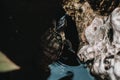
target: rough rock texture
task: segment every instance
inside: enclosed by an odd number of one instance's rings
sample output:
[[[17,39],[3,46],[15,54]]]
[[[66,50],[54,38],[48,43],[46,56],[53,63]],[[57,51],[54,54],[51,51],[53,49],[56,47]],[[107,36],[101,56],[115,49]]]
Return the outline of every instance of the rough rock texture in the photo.
[[[113,0],[115,1],[109,0],[97,0],[99,1],[91,0],[64,0],[63,3],[63,7],[66,12],[66,14],[70,15],[76,23],[77,27],[77,30],[79,34],[79,40],[81,41],[79,45],[78,58],[79,56],[80,61],[88,65],[89,68],[92,75],[96,77],[97,80],[120,80],[120,68],[119,70],[120,62],[120,22],[120,7],[117,6],[120,6],[120,1],[118,0]]]
[[[78,33],[79,31],[78,35],[80,36],[79,39],[79,40],[83,42],[83,43],[79,44],[81,45],[85,42],[87,42],[84,40],[86,40],[84,36],[84,30],[91,22],[94,18],[95,16],[95,14],[91,8],[88,2],[81,2],[80,4],[79,0],[65,0],[63,6],[64,10],[65,8],[66,14],[67,14],[71,16],[72,16],[73,19],[76,23]]]
[[[96,18],[92,21],[91,25],[86,28],[85,33],[86,38],[89,44],[84,46],[79,50],[78,55],[81,61],[86,62],[92,60],[94,61],[92,63],[92,61],[88,64],[90,67],[91,72],[95,75],[99,75],[103,80],[120,80],[120,70],[118,66],[120,66],[120,54],[119,56],[120,50],[120,28],[119,30],[120,23],[119,18],[120,20],[120,7],[119,7],[114,10],[105,22],[104,24],[103,21],[101,18],[95,17]]]
[[[112,1],[108,0],[96,0],[98,1],[94,0],[63,0],[63,7],[66,12],[66,14],[70,15],[71,17],[72,15],[73,20],[76,22],[77,30],[79,34],[79,40],[81,41],[80,45],[80,49],[82,45],[87,44],[87,43],[84,32],[86,27],[89,26],[95,17],[95,16],[99,16],[99,17],[103,18],[109,15],[119,4],[120,0],[116,0]]]

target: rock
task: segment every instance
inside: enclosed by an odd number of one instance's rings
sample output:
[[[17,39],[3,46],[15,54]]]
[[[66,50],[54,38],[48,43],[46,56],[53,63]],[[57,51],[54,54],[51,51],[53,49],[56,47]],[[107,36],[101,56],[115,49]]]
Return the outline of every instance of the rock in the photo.
[[[106,80],[118,80],[120,79],[119,70],[118,66],[120,66],[120,61],[118,57],[120,57],[116,54],[119,53],[120,47],[119,40],[120,42],[119,37],[120,39],[119,24],[120,24],[119,19],[120,18],[119,15],[120,15],[119,12],[120,7],[119,7],[115,9],[111,14],[105,22],[106,23],[103,23],[103,19],[102,19],[99,17],[95,17],[95,18],[92,22],[90,26],[88,26],[85,30],[85,36],[89,44],[88,44],[84,46],[79,50],[78,55],[81,61],[86,62],[91,60],[94,59],[94,61],[89,63],[92,63],[91,72],[92,73],[96,75],[100,75],[98,76],[102,79],[101,80],[107,79],[105,78],[110,77]],[[108,32],[112,29],[113,29],[113,35],[109,35],[112,33]],[[110,41],[110,38],[113,38],[113,41]]]
[[[120,49],[120,10],[120,1],[118,0],[111,1],[109,0],[97,0],[99,1],[91,0],[81,0],[78,2],[79,1],[69,0],[64,0],[63,3],[63,7],[67,14],[71,16],[72,16],[72,18],[76,23],[78,34],[79,39],[80,41],[78,53],[77,53],[80,60],[81,61],[91,66],[89,68],[91,72],[95,77],[98,76],[99,76],[100,80],[120,80],[120,72],[118,66],[120,66],[119,54],[118,56]]]

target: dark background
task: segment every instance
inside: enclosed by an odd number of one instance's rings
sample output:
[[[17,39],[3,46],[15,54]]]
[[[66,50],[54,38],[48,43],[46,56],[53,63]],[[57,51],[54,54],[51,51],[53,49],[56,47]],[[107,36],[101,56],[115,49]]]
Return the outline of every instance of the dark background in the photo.
[[[4,52],[10,59],[18,65],[22,67],[21,68],[20,70],[6,73],[0,73],[0,80],[47,80],[45,79],[48,75],[45,72],[40,69],[40,65],[39,65],[41,60],[40,60],[42,56],[41,57],[40,42],[40,38],[48,28],[52,26],[52,21],[53,19],[61,17],[64,13],[63,9],[62,11],[61,2],[63,0],[0,0],[0,14],[1,12],[0,19],[0,50]]]

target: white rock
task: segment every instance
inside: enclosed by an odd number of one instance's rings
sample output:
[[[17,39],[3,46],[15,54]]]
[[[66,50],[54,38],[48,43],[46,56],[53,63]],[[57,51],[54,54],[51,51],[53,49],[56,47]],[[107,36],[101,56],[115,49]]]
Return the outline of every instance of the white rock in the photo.
[[[78,52],[78,57],[79,57],[81,61],[86,62],[92,59],[94,59],[94,61],[90,63],[92,63],[93,64],[90,69],[91,73],[95,74],[101,77],[102,80],[107,80],[104,78],[107,78],[109,80],[120,80],[120,7],[119,7],[115,9],[108,18],[106,22],[105,20],[105,23],[103,23],[103,19],[101,18],[96,16],[94,20],[92,21],[91,25],[86,28],[85,32],[85,36],[89,44],[86,45],[81,48]],[[113,38],[113,42],[112,40],[111,42],[108,36],[109,30],[112,29],[113,29],[113,35],[110,36]]]

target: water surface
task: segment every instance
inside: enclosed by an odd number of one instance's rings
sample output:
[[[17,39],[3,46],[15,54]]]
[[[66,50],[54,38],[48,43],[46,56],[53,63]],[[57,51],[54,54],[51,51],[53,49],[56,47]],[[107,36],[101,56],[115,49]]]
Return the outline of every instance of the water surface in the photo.
[[[94,80],[94,79],[90,74],[88,69],[83,67],[85,66],[84,65],[74,66],[70,66],[60,63],[62,64],[60,64],[56,62],[50,65],[49,66],[51,70],[51,74],[48,79],[49,80],[58,80],[63,77],[69,75],[66,73],[70,72],[74,74],[73,75],[72,80]]]

